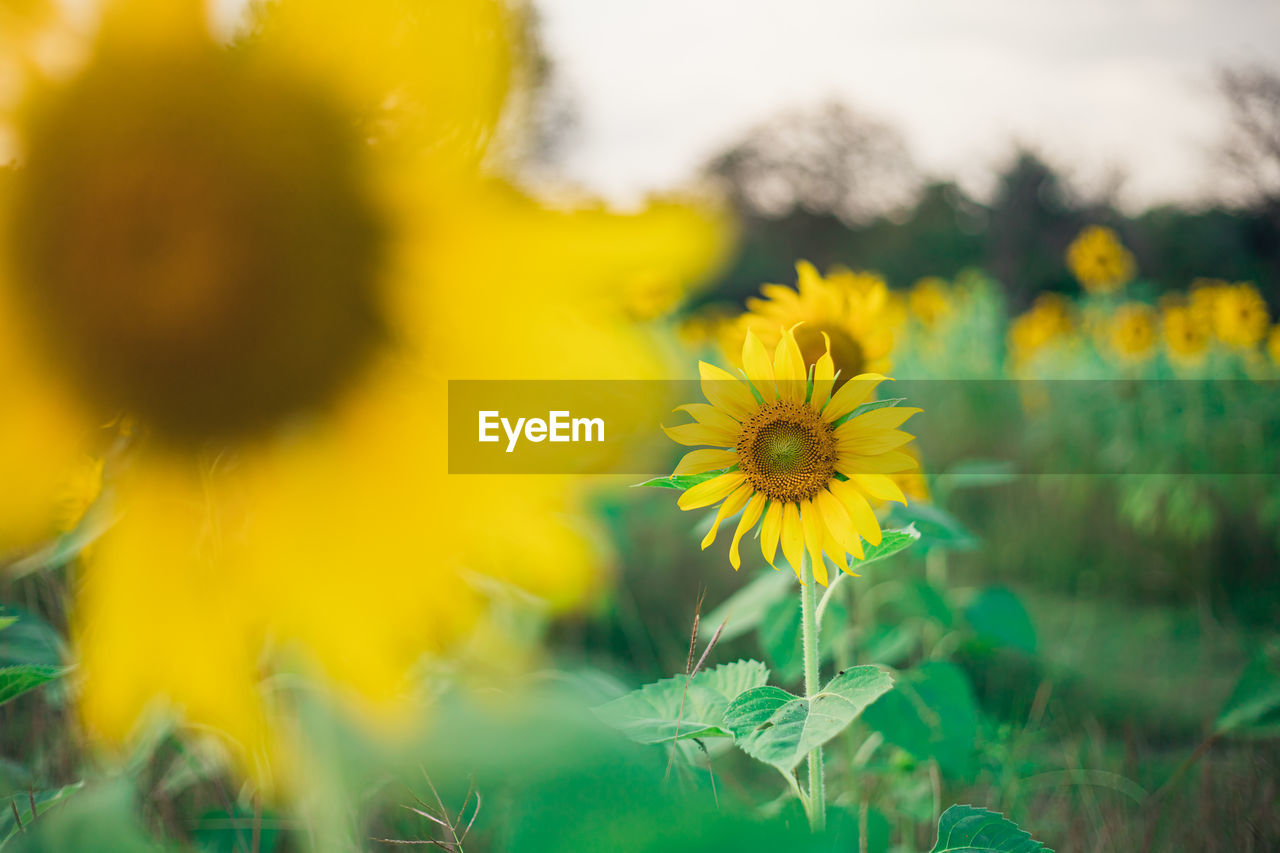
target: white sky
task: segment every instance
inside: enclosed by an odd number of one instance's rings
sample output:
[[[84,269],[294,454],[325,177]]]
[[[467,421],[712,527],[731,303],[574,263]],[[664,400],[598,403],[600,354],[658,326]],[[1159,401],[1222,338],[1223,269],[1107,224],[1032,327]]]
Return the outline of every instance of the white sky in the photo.
[[[983,193],[1016,139],[1032,144],[1088,187],[1118,168],[1128,176],[1121,198],[1131,205],[1205,197],[1215,187],[1210,154],[1223,124],[1212,76],[1221,63],[1261,62],[1280,69],[1280,0],[795,0],[534,0],[543,17],[545,44],[578,111],[579,125],[566,159],[572,177],[615,199],[630,200],[643,191],[677,187],[696,167],[747,129],[784,109],[834,98],[899,127],[918,165],[928,173],[959,175],[969,189]]]

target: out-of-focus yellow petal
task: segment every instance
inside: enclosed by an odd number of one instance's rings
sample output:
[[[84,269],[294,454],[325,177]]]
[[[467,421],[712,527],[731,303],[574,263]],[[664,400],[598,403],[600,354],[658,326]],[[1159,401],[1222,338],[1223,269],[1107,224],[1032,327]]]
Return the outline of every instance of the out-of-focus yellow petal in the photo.
[[[664,431],[673,441],[688,446],[710,445],[720,447],[733,447],[737,439],[737,432],[697,423],[679,425],[672,427],[661,427]]]
[[[255,5],[256,16],[250,31],[261,36],[249,43],[264,47],[274,61],[324,81],[367,119],[387,128],[405,156],[423,158],[436,177],[462,174],[476,168],[494,136],[518,57],[512,56],[513,30],[518,24],[504,3],[494,0],[367,0],[356,4],[342,0],[277,0]]]

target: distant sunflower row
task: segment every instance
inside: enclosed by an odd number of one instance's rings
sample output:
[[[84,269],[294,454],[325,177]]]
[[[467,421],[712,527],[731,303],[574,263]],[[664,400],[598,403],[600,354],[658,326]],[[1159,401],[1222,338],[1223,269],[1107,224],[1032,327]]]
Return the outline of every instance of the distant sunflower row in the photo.
[[[1064,261],[1085,292],[1078,298],[1055,292],[1042,292],[1027,311],[1007,319],[996,287],[983,274],[971,270],[950,283],[940,277],[923,277],[907,290],[893,290],[878,274],[835,266],[824,278],[809,262],[798,263],[796,285],[765,284],[760,297],[747,299],[745,312],[735,313],[720,307],[696,313],[682,327],[688,344],[712,344],[734,362],[749,330],[769,346],[776,345],[780,328],[798,326],[795,333],[807,362],[819,357],[824,334],[830,339],[833,359],[841,376],[893,370],[913,378],[943,378],[1078,374],[1085,363],[1088,376],[1168,367],[1175,375],[1213,375],[1242,368],[1249,375],[1268,375],[1280,366],[1280,325],[1273,325],[1265,299],[1254,284],[1204,278],[1195,280],[1186,292],[1167,292],[1151,302],[1127,295],[1130,288],[1140,292],[1135,258],[1110,228],[1089,225],[1068,247]]]

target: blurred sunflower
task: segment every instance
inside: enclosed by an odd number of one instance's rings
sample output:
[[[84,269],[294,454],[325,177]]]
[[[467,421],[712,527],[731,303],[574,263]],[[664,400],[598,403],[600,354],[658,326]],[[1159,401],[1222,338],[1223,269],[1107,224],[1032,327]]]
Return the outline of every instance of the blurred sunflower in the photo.
[[[954,307],[952,294],[945,280],[935,276],[929,276],[918,280],[908,294],[908,305],[913,316],[926,328],[932,328],[951,314]]]
[[[1069,302],[1058,293],[1046,292],[1039,295],[1031,307],[1011,323],[1007,334],[1009,352],[1015,364],[1024,364],[1052,343],[1070,334],[1074,327]]]
[[[1067,248],[1067,261],[1073,275],[1089,293],[1104,294],[1116,291],[1133,279],[1136,269],[1133,255],[1126,249],[1112,229],[1102,226],[1093,225],[1085,228]]]
[[[839,267],[832,269],[825,278],[807,261],[796,263],[797,285],[764,284],[761,289],[764,297],[747,299],[748,310],[722,339],[726,357],[735,363],[747,332],[752,332],[767,346],[777,346],[781,339],[780,329],[798,327],[795,335],[806,365],[816,363],[828,346],[839,376],[837,387],[849,378],[867,372],[890,370],[894,335],[889,320],[889,290],[883,279],[874,274],[855,272]]]
[[[485,575],[567,608],[598,586],[603,559],[570,478],[451,477],[445,456],[448,378],[651,378],[667,373],[659,352],[621,295],[640,281],[689,281],[710,272],[726,232],[719,218],[670,202],[634,215],[548,209],[515,189],[499,172],[511,131],[504,105],[523,68],[515,37],[521,19],[496,0],[282,1],[255,5],[251,25],[231,47],[210,38],[204,5],[196,0],[106,0],[95,35],[70,74],[49,76],[28,65],[15,126],[20,166],[6,183],[0,299],[0,370],[7,394],[0,429],[0,476],[25,483],[21,499],[0,496],[0,549],[26,547],[52,527],[63,494],[121,412],[138,426],[134,442],[106,473],[118,521],[84,559],[72,620],[83,683],[80,710],[90,732],[111,742],[126,738],[151,700],[162,696],[191,723],[223,732],[246,770],[269,782],[272,725],[259,684],[264,668],[286,660],[318,672],[369,709],[396,709],[421,654],[454,649],[484,616],[484,598],[470,578]]]
[[[704,362],[699,363],[703,392],[709,403],[680,406],[695,422],[663,429],[674,441],[687,446],[711,446],[686,453],[674,472],[679,476],[724,471],[684,491],[678,502],[683,511],[720,504],[712,528],[701,544],[704,549],[712,544],[721,523],[741,511],[730,549],[730,563],[740,568],[740,539],[760,522],[763,557],[773,566],[778,546],[799,578],[802,553],[808,552],[816,580],[826,586],[828,575],[823,554],[852,575],[847,556],[864,557],[862,540],[879,545],[883,533],[869,500],[907,500],[890,476],[915,469],[917,460],[901,449],[914,437],[897,428],[920,409],[882,406],[851,417],[886,377],[873,373],[857,375],[832,393],[837,378],[829,341],[813,366],[812,381],[794,330],[781,330],[772,359],[763,343],[748,329],[742,351],[745,380]]]
[[[1209,350],[1210,338],[1209,330],[1200,324],[1189,306],[1180,304],[1171,304],[1164,306],[1161,315],[1161,330],[1166,351],[1171,361],[1182,366],[1193,366],[1203,363]]]
[[[1227,345],[1240,349],[1255,348],[1266,336],[1270,323],[1266,302],[1256,288],[1248,283],[1241,282],[1233,285],[1224,285],[1217,288],[1212,301],[1212,327],[1217,338]]]
[[[1280,366],[1280,323],[1272,328],[1267,340],[1267,349],[1273,364]]]
[[[1157,340],[1156,314],[1153,308],[1143,303],[1131,302],[1119,306],[1109,320],[1107,341],[1112,351],[1125,362],[1141,362],[1152,356]]]

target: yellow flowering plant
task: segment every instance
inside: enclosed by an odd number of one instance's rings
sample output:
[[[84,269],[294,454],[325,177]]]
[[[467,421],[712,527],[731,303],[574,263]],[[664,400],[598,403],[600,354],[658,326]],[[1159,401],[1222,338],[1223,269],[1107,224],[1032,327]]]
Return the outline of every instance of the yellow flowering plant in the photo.
[[[630,215],[546,206],[516,187],[501,166],[508,98],[520,77],[519,15],[499,1],[289,0],[254,5],[250,21],[229,44],[213,37],[199,0],[102,0],[94,26],[69,45],[62,63],[21,62],[21,93],[0,116],[15,142],[17,167],[0,172],[0,365],[7,417],[0,419],[0,480],[24,485],[0,494],[0,552],[29,559],[57,528],[76,486],[101,470],[109,528],[81,558],[71,613],[80,717],[95,742],[120,745],[158,706],[221,738],[244,772],[265,790],[287,775],[275,706],[261,679],[278,668],[303,668],[378,721],[411,717],[412,667],[425,655],[457,651],[487,618],[486,582],[507,585],[561,610],[584,602],[599,585],[608,560],[583,514],[583,489],[567,477],[497,479],[449,475],[445,455],[448,378],[655,378],[667,364],[624,295],[645,280],[691,284],[712,270],[727,240],[725,222],[711,209],[667,201]],[[24,19],[35,43],[51,5]]]
[[[799,579],[805,690],[801,697],[767,684],[768,672],[756,661],[740,661],[700,674],[697,669],[686,674],[683,690],[710,691],[715,710],[682,727],[683,715],[667,694],[681,688],[679,677],[648,686],[597,709],[601,717],[641,742],[677,744],[688,738],[729,737],[749,755],[778,769],[802,804],[815,831],[825,826],[826,808],[822,749],[893,685],[890,675],[873,665],[849,667],[822,684],[819,622],[837,582],[867,563],[901,551],[919,537],[913,528],[883,531],[871,502],[907,500],[894,477],[917,468],[916,457],[903,450],[914,437],[898,428],[921,410],[897,405],[903,400],[872,400],[874,390],[887,376],[863,372],[840,384],[827,334],[817,360],[808,363],[798,341],[798,328],[779,328],[773,352],[748,328],[742,348],[740,376],[700,361],[701,388],[707,401],[679,407],[694,421],[663,429],[675,442],[692,447],[670,476],[644,484],[683,490],[677,504],[686,512],[718,505],[702,548],[711,547],[721,524],[737,516],[728,558],[735,571],[741,567],[740,543],[746,533],[758,529],[762,558],[777,570],[779,553]],[[802,789],[794,773],[802,761],[808,764],[808,784]],[[828,563],[841,571],[831,579]],[[827,587],[820,602],[817,587]]]

